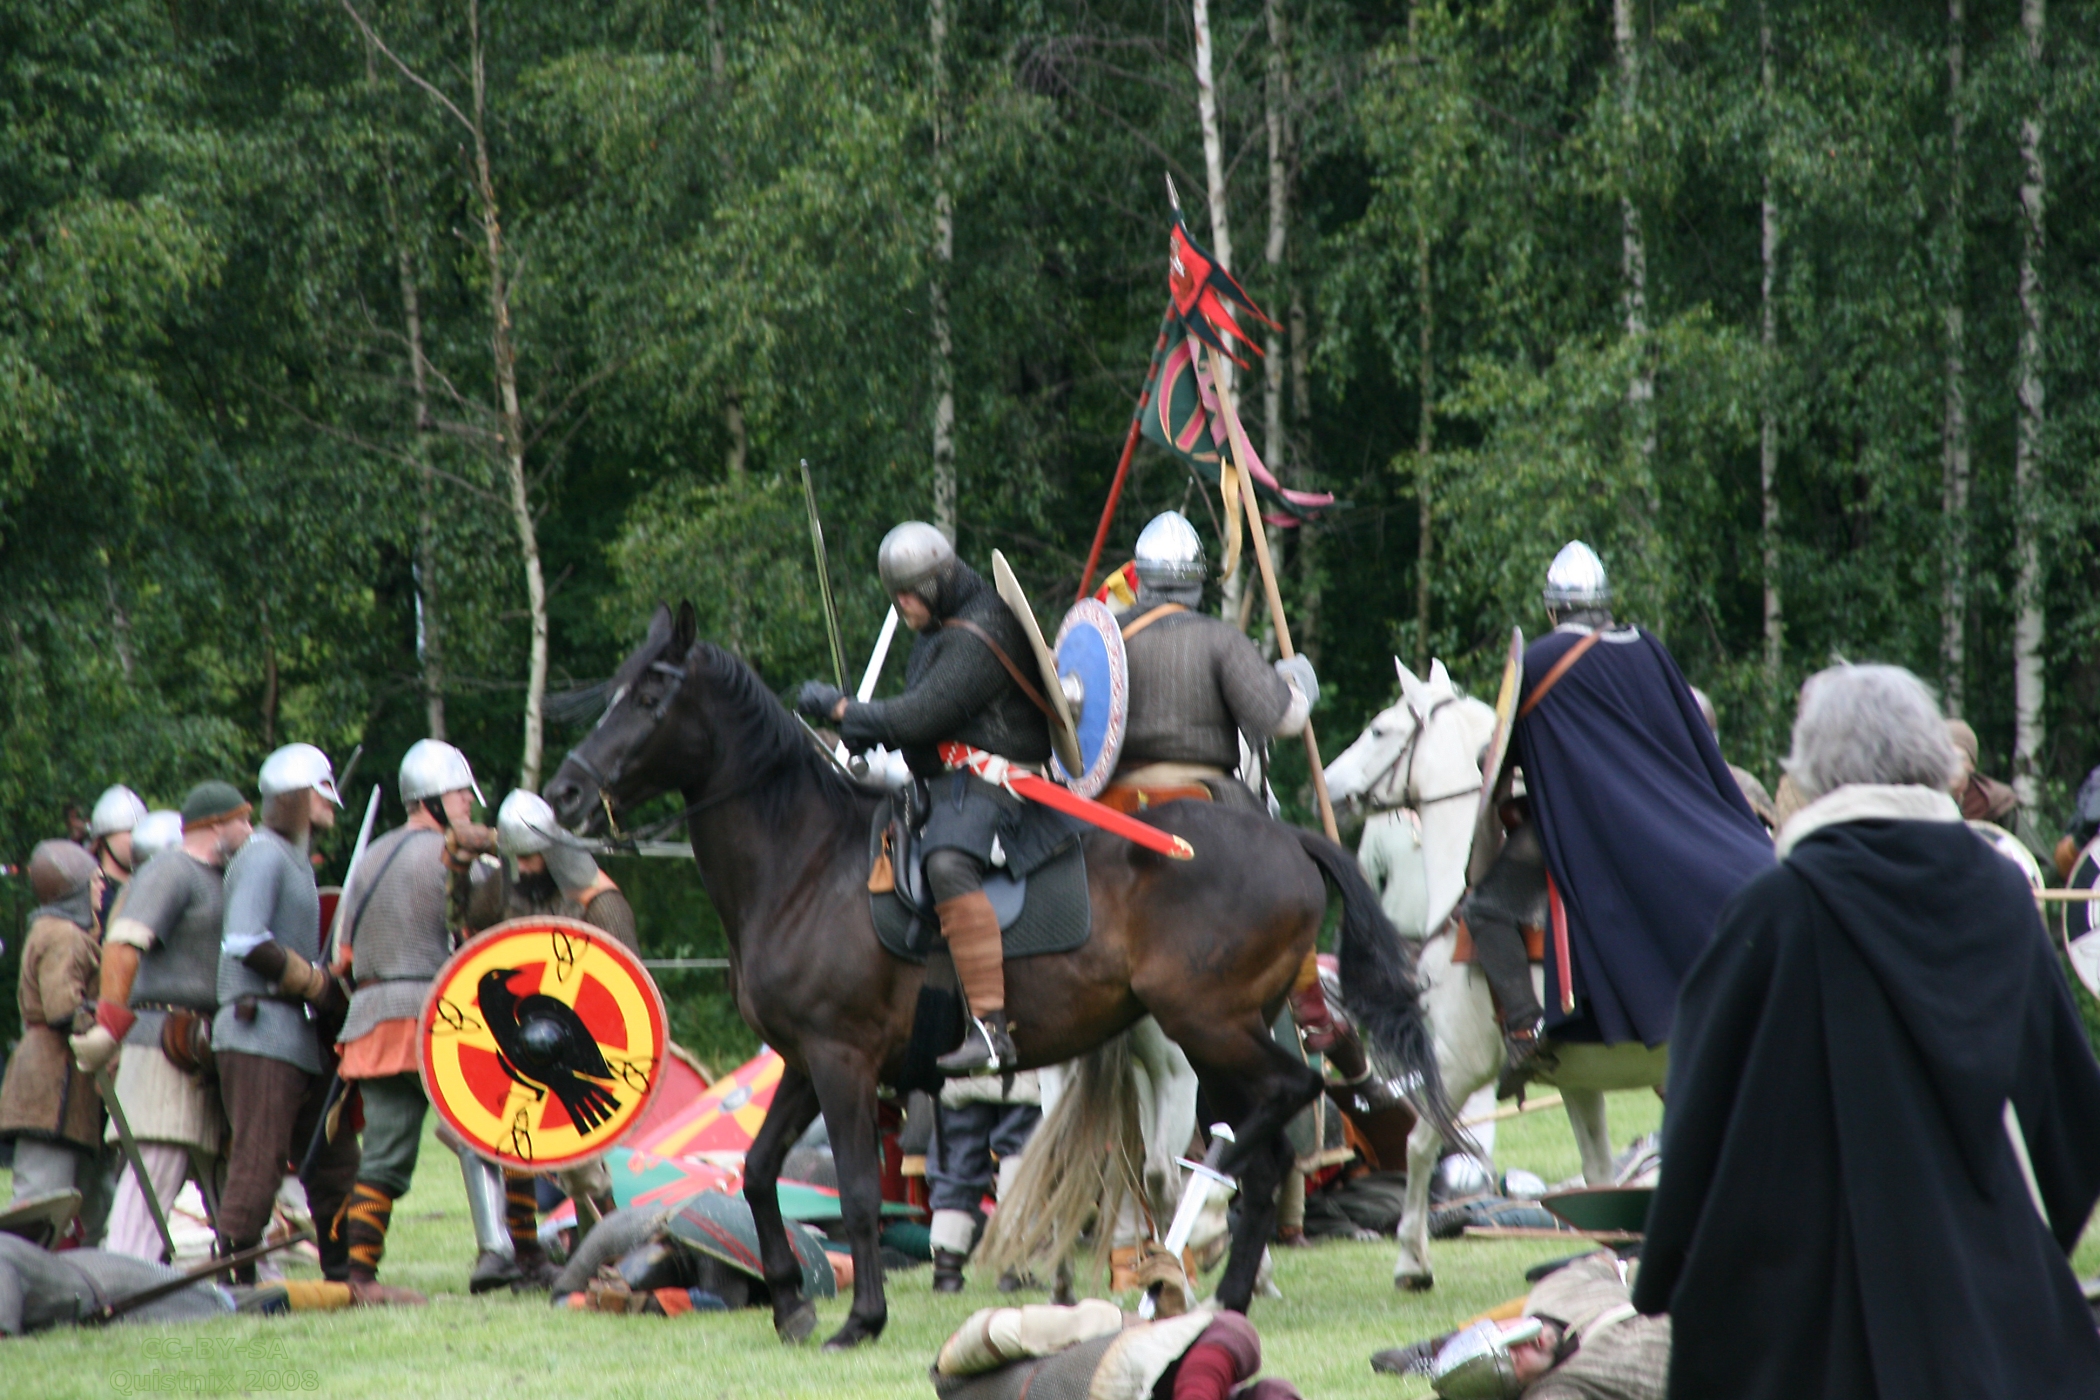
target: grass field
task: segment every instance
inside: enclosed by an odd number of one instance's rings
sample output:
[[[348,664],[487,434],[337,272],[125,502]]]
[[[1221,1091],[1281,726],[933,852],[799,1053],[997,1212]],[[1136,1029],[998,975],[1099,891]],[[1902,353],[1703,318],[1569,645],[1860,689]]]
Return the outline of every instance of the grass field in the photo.
[[[0,1395],[48,1398],[177,1393],[273,1393],[286,1367],[318,1379],[310,1393],[326,1396],[414,1396],[421,1400],[560,1397],[798,1400],[802,1397],[930,1397],[927,1368],[940,1341],[969,1311],[1001,1300],[988,1281],[973,1277],[961,1297],[934,1297],[926,1268],[891,1276],[889,1327],[878,1343],[847,1355],[780,1347],[763,1310],[662,1320],[554,1312],[542,1301],[465,1295],[472,1249],[458,1173],[452,1155],[427,1139],[413,1191],[398,1207],[383,1276],[429,1294],[429,1308],[246,1319],[172,1329],[144,1326],[50,1333],[6,1346]],[[1432,1245],[1439,1284],[1427,1295],[1402,1295],[1391,1288],[1391,1244],[1335,1244],[1277,1253],[1277,1279],[1285,1298],[1257,1301],[1252,1316],[1264,1339],[1266,1372],[1291,1377],[1309,1397],[1367,1395],[1402,1400],[1428,1393],[1425,1386],[1376,1375],[1367,1368],[1371,1351],[1437,1332],[1522,1290],[1521,1274],[1530,1264],[1571,1252],[1555,1241],[1458,1241]],[[1575,1150],[1562,1115],[1552,1109],[1502,1124],[1497,1161],[1557,1180],[1576,1171]],[[1626,1093],[1610,1099],[1615,1142],[1655,1127],[1659,1108],[1651,1093]],[[821,1304],[820,1338],[838,1325],[847,1304],[843,1298]],[[2100,1270],[2100,1241],[2080,1249],[2080,1275]]]

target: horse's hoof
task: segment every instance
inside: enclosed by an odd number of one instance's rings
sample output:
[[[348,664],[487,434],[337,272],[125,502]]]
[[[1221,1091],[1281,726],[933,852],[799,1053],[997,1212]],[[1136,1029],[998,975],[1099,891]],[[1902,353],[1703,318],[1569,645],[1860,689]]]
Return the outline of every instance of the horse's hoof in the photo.
[[[817,1312],[812,1301],[805,1299],[785,1315],[776,1315],[775,1325],[777,1337],[785,1344],[799,1344],[805,1342],[812,1336],[817,1324]]]
[[[1431,1290],[1434,1285],[1433,1274],[1424,1272],[1396,1274],[1394,1278],[1394,1286],[1399,1290],[1406,1292],[1425,1292]]]
[[[850,1350],[864,1343],[874,1341],[880,1332],[880,1327],[869,1327],[850,1317],[846,1323],[822,1345],[824,1351],[843,1351]]]

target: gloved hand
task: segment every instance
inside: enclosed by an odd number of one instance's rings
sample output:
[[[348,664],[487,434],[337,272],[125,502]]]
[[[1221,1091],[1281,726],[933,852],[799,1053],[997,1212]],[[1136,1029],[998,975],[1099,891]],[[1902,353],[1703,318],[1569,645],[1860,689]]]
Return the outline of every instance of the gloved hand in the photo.
[[[121,1047],[119,1039],[105,1026],[98,1022],[83,1033],[68,1038],[76,1066],[84,1073],[94,1075],[114,1065]]]
[[[1311,664],[1302,654],[1274,661],[1274,667],[1278,675],[1288,683],[1298,689],[1306,698],[1309,708],[1317,705],[1320,691],[1317,677]]]
[[[844,693],[834,686],[818,681],[805,681],[797,693],[795,708],[801,713],[812,718],[830,722],[838,702],[844,698]]]

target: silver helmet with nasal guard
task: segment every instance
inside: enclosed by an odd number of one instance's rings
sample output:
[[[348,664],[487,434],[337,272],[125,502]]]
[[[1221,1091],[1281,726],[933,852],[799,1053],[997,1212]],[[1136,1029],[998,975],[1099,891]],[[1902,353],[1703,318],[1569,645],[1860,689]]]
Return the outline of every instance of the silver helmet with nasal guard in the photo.
[[[1194,526],[1178,511],[1169,510],[1153,518],[1139,535],[1135,550],[1136,571],[1140,580],[1155,587],[1203,583],[1206,571],[1203,547]]]
[[[459,749],[440,740],[424,739],[411,746],[403,758],[399,772],[400,797],[405,804],[413,804],[457,790],[471,790],[477,802],[486,805],[467,759]]]
[[[1585,542],[1574,540],[1565,545],[1555,557],[1548,569],[1542,601],[1550,612],[1605,607],[1611,602],[1612,592],[1605,568],[1598,556]]]
[[[1439,1351],[1432,1365],[1431,1384],[1436,1394],[1446,1400],[1517,1400],[1524,1388],[1518,1378],[1511,1348],[1537,1337],[1543,1326],[1538,1318],[1526,1318],[1508,1325],[1492,1321],[1480,1321],[1456,1333]]]

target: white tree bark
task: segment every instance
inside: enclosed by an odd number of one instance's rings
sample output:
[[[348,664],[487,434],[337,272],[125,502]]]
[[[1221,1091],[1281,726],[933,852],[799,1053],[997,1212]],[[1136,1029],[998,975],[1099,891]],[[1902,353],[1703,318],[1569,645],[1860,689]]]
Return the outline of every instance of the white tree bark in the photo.
[[[1213,70],[1213,49],[1208,0],[1191,0],[1199,121],[1204,152],[1212,253],[1219,267],[1232,270],[1232,252],[1229,213],[1229,197]],[[1244,562],[1224,580],[1221,615],[1245,628],[1252,606],[1252,594],[1245,591]],[[1222,391],[1231,392],[1234,367],[1226,357],[1213,355],[1205,358]]]
[[[957,529],[957,483],[955,467],[953,369],[947,282],[953,258],[953,206],[947,182],[945,136],[947,85],[945,66],[946,17],[944,0],[929,0],[929,60],[932,85],[934,194],[933,271],[930,284],[934,346],[933,365],[934,408],[932,430],[932,456],[935,526],[953,542]]]
[[[2043,58],[2046,0],[2022,0],[2022,28],[2033,106],[2020,125],[2019,141],[2023,173],[2020,194],[2022,240],[2018,290],[2020,318],[2017,379],[2019,411],[2015,466],[2017,584],[2014,650],[2015,690],[2015,732],[2012,782],[2020,805],[2022,827],[2032,830],[2039,793],[2039,762],[2044,740],[2043,601],[2038,519],[2043,468],[2044,397],[2042,256],[2044,247],[2046,190],[2043,147],[2047,87]]]
[[[1944,309],[1943,502],[1944,558],[1943,562],[1942,693],[1947,714],[1959,717],[1965,704],[1966,601],[1970,459],[1966,405],[1965,360],[1966,234],[1965,223],[1965,122],[1962,99],[1965,41],[1964,0],[1949,0],[1947,49],[1950,152],[1946,228],[1946,301]]]
[[[1774,47],[1768,4],[1760,3],[1761,84],[1766,132],[1766,146],[1761,207],[1761,341],[1765,366],[1760,428],[1761,543],[1763,580],[1764,656],[1768,694],[1778,695],[1783,655],[1784,626],[1780,585],[1779,512],[1776,484],[1779,450],[1779,428],[1773,379],[1777,360],[1777,324],[1774,288],[1779,237],[1778,214],[1774,195],[1772,129],[1777,117],[1773,109],[1776,86]]]
[[[1648,330],[1645,249],[1640,212],[1632,196],[1636,110],[1639,85],[1639,57],[1635,27],[1634,0],[1613,0],[1614,43],[1618,69],[1618,97],[1621,115],[1623,312],[1626,335],[1636,346],[1636,365],[1629,382],[1627,397],[1639,464],[1651,514],[1660,507],[1654,491],[1653,469],[1656,441],[1653,410],[1654,378],[1645,347]]]

